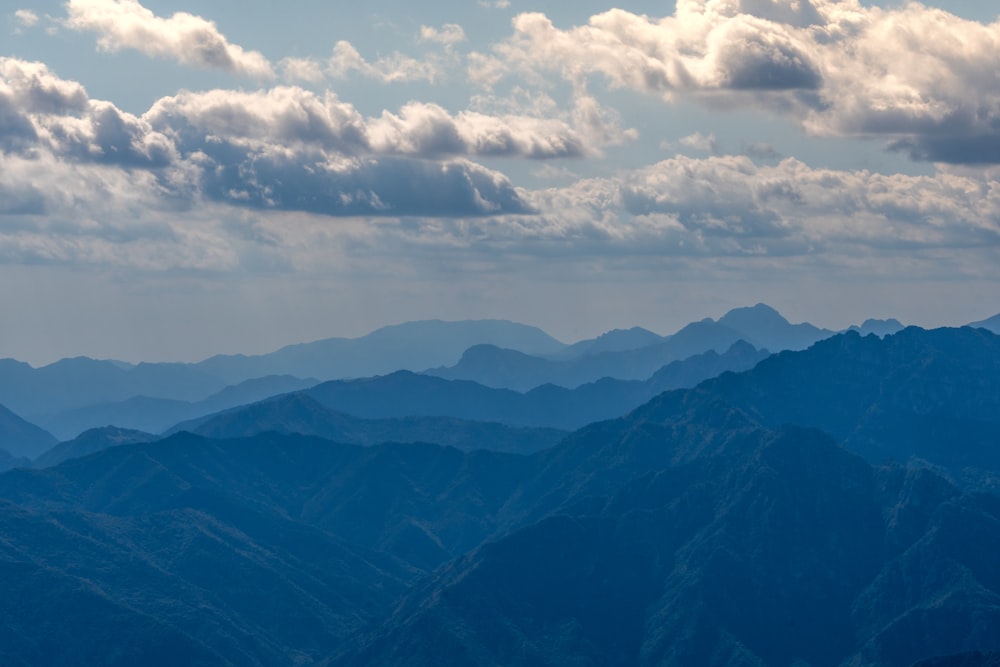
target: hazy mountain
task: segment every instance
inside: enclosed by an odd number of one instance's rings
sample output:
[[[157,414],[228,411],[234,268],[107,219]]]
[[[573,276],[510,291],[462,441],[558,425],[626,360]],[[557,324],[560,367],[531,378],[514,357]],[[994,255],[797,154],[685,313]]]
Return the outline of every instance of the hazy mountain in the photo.
[[[32,463],[32,467],[41,468],[53,466],[69,459],[88,455],[114,446],[150,442],[159,439],[156,435],[140,431],[120,428],[113,426],[90,429],[71,440],[59,443],[36,458]]]
[[[792,324],[771,307],[764,304],[757,304],[757,306],[733,309],[719,319],[718,323],[741,333],[741,337],[755,345],[775,352],[783,350],[800,350],[808,347],[817,341],[835,334],[833,331],[818,328],[808,323]]]
[[[142,395],[181,401],[199,400],[225,387],[226,383],[217,378],[183,364],[139,364],[134,366],[113,361],[102,361],[82,357],[62,360],[36,369],[27,364],[9,359],[0,360],[0,403],[31,419],[100,403],[115,402]]]
[[[39,427],[23,419],[5,407],[0,404],[0,449],[4,450],[14,458],[34,458],[57,443],[56,437]]]
[[[723,352],[739,341],[749,342],[758,348],[774,351],[802,349],[835,333],[806,324],[791,324],[773,309],[763,304],[754,307],[733,309],[718,320],[707,319],[687,325],[670,337],[660,337],[642,329],[610,332],[605,337],[579,343],[549,358],[483,345],[468,349],[454,366],[427,370],[427,374],[450,379],[471,380],[487,386],[525,391],[547,383],[572,388],[607,377],[618,379],[645,380],[664,365],[709,351]]]
[[[983,466],[992,460],[986,437],[997,420],[999,337],[974,329],[927,331],[908,329],[887,338],[842,334],[801,351],[772,355],[745,373],[727,373],[687,390],[669,391],[618,419],[594,423],[529,457],[421,444],[353,446],[312,437],[271,434],[219,441],[185,433],[158,442],[114,447],[43,470],[17,470],[0,475],[0,660],[5,664],[60,664],[84,655],[93,664],[247,664],[422,665],[455,664],[554,665],[908,665],[940,655],[965,660],[996,648],[1000,623],[1000,495],[966,493],[919,461],[877,466],[837,444],[838,439],[875,460],[917,454],[939,465]],[[387,411],[398,401],[436,409],[451,402],[498,409],[514,392],[404,373],[361,381],[325,383],[302,393]]]
[[[984,328],[989,330],[996,334],[1000,334],[1000,313],[990,318],[977,322],[969,324],[968,326],[978,328]]]
[[[710,351],[662,367],[653,377],[641,382],[606,378],[571,389],[548,384],[537,387],[525,393],[488,387],[466,380],[448,380],[427,375],[399,372],[385,376],[356,380],[326,382],[305,392],[332,410],[371,419],[414,416],[446,416],[477,421],[493,421],[515,425],[540,426],[564,429],[577,428],[591,422],[619,416],[638,406],[664,390],[690,386],[728,370],[746,370],[768,355],[739,340],[723,354]]]
[[[417,370],[455,363],[466,349],[478,344],[490,344],[531,354],[552,354],[565,346],[538,328],[501,320],[446,322],[438,320],[428,320],[385,327],[359,338],[334,338],[286,347],[270,354],[254,356],[219,356],[208,359],[195,366],[202,371],[225,379],[231,383],[265,375],[284,374],[325,379],[364,377],[402,370]]]
[[[319,380],[299,378],[285,375],[256,378],[223,389],[199,401],[182,401],[144,396],[136,396],[119,402],[98,404],[41,417],[37,420],[58,437],[68,439],[91,429],[109,425],[146,432],[161,433],[179,422],[192,419],[287,392],[303,389],[317,384]]]
[[[566,431],[544,428],[513,427],[493,422],[475,422],[446,417],[410,417],[390,419],[365,419],[335,412],[302,392],[277,397],[175,426],[173,431],[187,430],[206,437],[217,438],[248,437],[269,431],[317,436],[348,444],[367,445],[390,442],[423,442],[455,447],[464,450],[483,449],[516,453],[532,453],[555,445],[566,435]]]
[[[848,331],[855,331],[863,336],[873,334],[882,337],[896,333],[905,328],[898,320],[890,318],[885,320],[869,319],[864,322],[859,326],[856,325],[849,328]]]
[[[668,338],[640,327],[633,327],[628,329],[614,329],[592,339],[582,340],[570,345],[555,353],[550,355],[552,358],[569,359],[587,355],[605,352],[621,352],[641,348],[663,342]]]
[[[31,463],[30,459],[23,457],[16,457],[5,450],[0,449],[0,472],[5,472],[5,471],[20,467],[29,467]]]
[[[724,352],[745,338],[739,332],[711,321],[690,324],[664,342],[632,350],[595,353],[571,359],[550,359],[533,356],[492,346],[478,346],[468,349],[455,366],[424,371],[427,375],[457,380],[471,380],[486,386],[526,391],[544,384],[552,384],[568,388],[573,388],[605,378],[629,380],[646,380],[665,365],[707,352]]]

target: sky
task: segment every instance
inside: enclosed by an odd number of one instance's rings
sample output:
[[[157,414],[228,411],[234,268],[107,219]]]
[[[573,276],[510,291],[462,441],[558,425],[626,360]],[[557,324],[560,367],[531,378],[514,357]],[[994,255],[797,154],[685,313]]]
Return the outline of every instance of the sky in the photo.
[[[972,0],[928,4],[847,0],[649,0],[613,5],[591,0],[443,0],[437,3],[228,0],[4,0],[0,8],[0,355],[40,364],[75,355],[138,361],[196,360],[218,353],[263,353],[295,342],[361,334],[405,320],[503,318],[536,325],[568,343],[618,327],[643,326],[663,334],[738,306],[767,302],[789,318],[839,330],[873,316],[926,326],[959,325],[1000,313],[1000,8]]]

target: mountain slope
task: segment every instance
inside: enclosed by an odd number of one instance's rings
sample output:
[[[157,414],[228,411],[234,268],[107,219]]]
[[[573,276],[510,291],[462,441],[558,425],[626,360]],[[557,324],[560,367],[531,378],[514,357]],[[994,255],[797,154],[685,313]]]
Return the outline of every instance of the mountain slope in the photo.
[[[425,373],[448,379],[471,380],[486,386],[526,391],[547,383],[572,388],[607,377],[618,379],[644,380],[665,365],[707,352],[722,353],[741,340],[770,351],[799,350],[835,333],[809,324],[791,324],[775,310],[763,304],[731,310],[717,321],[707,319],[687,325],[670,337],[659,337],[645,330],[614,331],[606,334],[608,342],[602,345],[603,337],[571,346],[548,358],[487,345],[480,345],[467,349],[455,366],[430,369]]]
[[[645,413],[676,414],[698,404],[722,401],[742,410],[766,426],[790,423],[819,427],[875,463],[887,459],[902,460],[917,457],[958,472],[969,467],[990,472],[991,479],[1000,469],[1000,337],[986,331],[972,328],[925,330],[911,327],[883,339],[849,333],[826,339],[803,352],[774,354],[747,373],[725,375],[706,381],[693,390],[663,394],[641,408]]]
[[[428,442],[465,450],[483,449],[514,453],[532,453],[552,446],[565,436],[566,432],[554,429],[513,427],[491,422],[475,422],[446,417],[412,417],[374,420],[355,417],[332,411],[302,392],[277,397],[176,426],[173,431],[186,430],[209,438],[228,438],[247,437],[268,431],[317,436],[348,444],[371,445],[387,442]]]
[[[537,328],[501,320],[446,322],[438,320],[429,320],[384,327],[360,338],[334,338],[286,347],[267,355],[247,356],[214,356],[196,365],[199,370],[222,378],[231,383],[265,375],[282,374],[329,379],[373,376],[404,369],[414,371],[455,363],[465,349],[478,344],[492,344],[533,354],[550,354],[562,349],[563,345]]]
[[[198,401],[184,401],[146,396],[134,396],[125,400],[112,403],[100,403],[40,417],[39,421],[59,438],[72,439],[88,430],[112,424],[121,428],[154,433],[162,433],[174,424],[273,396],[314,386],[318,381],[310,378],[304,379],[292,376],[282,375],[256,378],[226,387]]]
[[[5,407],[0,404],[0,448],[16,458],[33,458],[55,445],[57,441],[53,435],[33,424],[23,419]]]
[[[61,442],[43,453],[32,462],[32,467],[41,468],[53,466],[70,459],[88,455],[115,446],[156,441],[157,436],[145,432],[110,426],[88,430],[72,440]]]
[[[1000,570],[992,555],[1000,537],[1000,504],[993,498],[964,496],[928,470],[874,469],[820,433],[801,429],[759,430],[743,417],[717,415],[648,423],[631,417],[616,425],[617,435],[594,430],[560,446],[598,467],[614,458],[617,480],[563,472],[563,489],[570,491],[555,511],[476,550],[414,589],[381,626],[360,636],[330,664],[405,665],[458,664],[550,665],[572,664],[767,665],[851,663],[906,667],[922,657],[993,646],[1000,628]],[[893,636],[918,636],[917,615],[922,627],[939,628],[914,642],[896,642]],[[953,545],[952,536],[981,533],[982,542],[963,538]],[[935,573],[952,571],[958,578],[935,579]],[[949,622],[958,613],[962,630]]]
[[[1000,313],[994,316],[981,321],[969,324],[968,326],[976,328],[984,328],[989,330],[996,334],[1000,334]]]

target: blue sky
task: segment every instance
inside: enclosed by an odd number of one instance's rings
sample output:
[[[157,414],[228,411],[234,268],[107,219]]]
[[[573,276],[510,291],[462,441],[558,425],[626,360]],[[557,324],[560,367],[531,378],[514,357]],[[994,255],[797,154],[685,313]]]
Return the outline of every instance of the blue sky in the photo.
[[[964,323],[1000,312],[1000,24],[984,2],[860,3],[853,0],[691,0],[610,5],[597,2],[453,1],[425,6],[382,0],[363,3],[139,0],[38,0],[4,5],[0,69],[0,306],[6,314],[0,354],[39,363],[74,354],[135,360],[197,359],[218,352],[257,352],[332,335],[359,335],[381,325],[413,319],[507,318],[535,324],[568,341],[635,324],[666,334],[686,322],[764,300],[795,320],[838,328],[876,316],[929,326]]]

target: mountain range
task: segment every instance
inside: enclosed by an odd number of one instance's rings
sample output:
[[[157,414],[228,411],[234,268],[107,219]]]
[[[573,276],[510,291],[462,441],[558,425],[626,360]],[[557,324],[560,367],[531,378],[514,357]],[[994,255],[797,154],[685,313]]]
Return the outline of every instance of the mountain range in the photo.
[[[709,319],[690,325],[667,337],[639,328],[614,331],[567,346],[534,327],[498,320],[449,322],[421,321],[386,327],[356,339],[336,338],[289,346],[269,354],[216,356],[197,363],[130,363],[84,358],[65,359],[39,368],[11,359],[0,360],[0,404],[65,441],[91,428],[113,425],[158,433],[180,421],[295,389],[289,382],[307,383],[335,379],[368,377],[406,369],[524,391],[548,383],[571,387],[605,378],[645,380],[664,365],[712,350],[722,353],[739,339],[772,352],[800,347],[831,332],[805,324],[792,325],[772,309],[762,304],[732,310],[717,321]],[[880,335],[892,330],[892,321],[883,321]],[[511,372],[514,364],[523,370],[523,376]],[[472,363],[485,353],[490,359]]]
[[[0,588],[0,662],[26,664],[358,665],[852,665],[975,664],[1000,648],[1000,499],[988,482],[1000,473],[995,429],[1000,422],[1000,338],[982,329],[907,330],[883,338],[846,333],[764,359],[752,368],[660,394],[624,416],[589,424],[530,456],[419,443],[351,445],[312,436],[268,432],[225,440],[181,432],[159,441],[117,445],[40,470],[16,470],[0,475]],[[323,384],[272,402],[309,407],[320,415],[318,390],[351,386],[346,382]],[[463,384],[403,373],[387,376],[401,393],[415,380]]]

